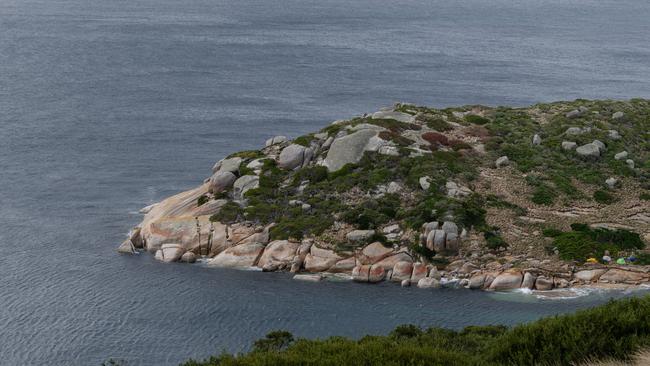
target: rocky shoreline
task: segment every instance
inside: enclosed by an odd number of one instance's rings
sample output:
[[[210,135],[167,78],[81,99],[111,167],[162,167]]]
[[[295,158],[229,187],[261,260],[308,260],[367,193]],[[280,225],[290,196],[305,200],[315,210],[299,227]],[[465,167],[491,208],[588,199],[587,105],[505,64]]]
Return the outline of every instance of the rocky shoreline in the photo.
[[[477,106],[451,110],[424,110],[398,103],[395,107],[346,121],[338,121],[322,131],[291,141],[282,135],[269,139],[261,150],[236,154],[216,163],[211,176],[199,187],[176,195],[143,209],[144,218],[117,250],[121,253],[149,252],[162,262],[194,262],[202,256],[208,266],[234,268],[256,267],[264,271],[290,271],[297,280],[319,281],[329,274],[345,274],[357,282],[372,283],[387,281],[424,288],[452,287],[496,291],[523,289],[543,291],[581,286],[638,285],[650,283],[650,266],[588,264],[560,259],[563,255],[551,239],[540,234],[541,230],[586,221],[592,228],[635,229],[646,242],[650,231],[650,209],[646,201],[626,203],[629,215],[615,222],[604,223],[584,214],[574,214],[581,198],[547,216],[543,204],[531,203],[522,209],[515,202],[519,192],[501,192],[495,182],[512,178],[506,189],[514,188],[517,172],[513,169],[525,163],[515,158],[485,149],[497,138],[488,126],[499,117],[493,109]],[[574,105],[558,105],[555,112],[564,120],[580,125],[566,129],[552,149],[571,156],[580,165],[607,154],[607,145],[599,140],[580,145],[565,138],[598,132],[594,124],[587,121],[577,124],[576,119],[588,119],[590,109],[583,106],[565,111]],[[610,177],[603,183],[613,190],[625,179],[633,192],[638,186],[635,179]],[[315,200],[309,189],[315,187],[321,191],[344,181],[344,189],[326,192],[325,199]],[[492,210],[485,202],[495,201],[498,196],[498,209],[518,212],[511,222],[501,223],[505,213]],[[472,162],[479,173],[472,177],[448,157]],[[413,162],[444,157],[451,168],[426,162],[425,169],[413,166]],[[599,128],[603,135],[615,142],[626,132]],[[413,212],[422,199],[436,203],[435,209]],[[541,130],[525,143],[533,148],[543,145]],[[390,167],[362,164],[369,154]],[[605,118],[613,123],[624,118],[621,111]],[[478,208],[468,207],[481,193],[483,198]],[[623,163],[634,172],[639,170],[630,158]],[[363,174],[373,177],[381,173],[381,177],[368,184]],[[398,176],[405,160],[411,170]],[[616,161],[629,157],[626,151],[615,155]],[[365,207],[351,218],[347,213]],[[394,207],[384,208],[389,197]],[[313,219],[302,226],[293,223]],[[273,209],[284,213],[273,217]],[[326,220],[332,221],[316,230]],[[493,222],[503,225],[498,230]]]

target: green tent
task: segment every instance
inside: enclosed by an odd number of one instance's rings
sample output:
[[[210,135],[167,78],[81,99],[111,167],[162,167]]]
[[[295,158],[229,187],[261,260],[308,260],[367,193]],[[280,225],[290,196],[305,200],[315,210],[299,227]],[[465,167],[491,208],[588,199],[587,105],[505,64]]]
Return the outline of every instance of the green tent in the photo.
[[[618,264],[622,265],[626,264],[625,259],[621,257],[622,258],[618,258],[616,262]]]

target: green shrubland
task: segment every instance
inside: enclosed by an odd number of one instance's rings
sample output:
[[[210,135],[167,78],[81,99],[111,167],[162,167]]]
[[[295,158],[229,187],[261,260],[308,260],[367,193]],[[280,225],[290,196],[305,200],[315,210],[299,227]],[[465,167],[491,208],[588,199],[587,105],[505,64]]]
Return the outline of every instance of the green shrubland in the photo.
[[[290,333],[279,331],[273,332],[255,343],[252,352],[237,355],[223,354],[201,361],[188,361],[183,366],[314,365],[365,365],[453,365],[457,366],[482,365],[572,365],[588,360],[611,358],[622,360],[630,359],[640,348],[650,346],[650,296],[612,301],[602,306],[580,311],[574,314],[550,317],[511,328],[500,326],[471,326],[458,331],[439,328],[422,329],[412,325],[399,326],[387,336],[366,336],[357,340],[340,337],[332,337],[320,340],[294,339]]]
[[[572,231],[566,232],[561,232],[554,230],[545,230],[544,235],[554,237],[553,245],[558,249],[560,258],[566,260],[574,260],[582,262],[590,257],[599,258],[603,256],[605,251],[609,251],[612,256],[617,256],[620,251],[631,251],[645,248],[645,244],[638,234],[623,229],[613,230],[602,228],[597,228],[593,229],[584,224],[571,224]]]

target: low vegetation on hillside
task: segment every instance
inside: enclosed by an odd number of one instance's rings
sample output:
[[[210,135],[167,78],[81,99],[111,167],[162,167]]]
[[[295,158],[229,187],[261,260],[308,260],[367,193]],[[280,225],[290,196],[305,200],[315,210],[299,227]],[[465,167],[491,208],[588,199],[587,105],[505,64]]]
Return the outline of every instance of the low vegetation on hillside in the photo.
[[[312,365],[441,365],[573,365],[589,360],[606,359],[629,360],[640,348],[650,346],[650,297],[613,301],[605,305],[572,314],[547,318],[510,328],[499,326],[471,326],[459,331],[437,328],[422,329],[416,326],[408,325],[398,327],[387,336],[366,336],[358,340],[341,337],[333,337],[321,340],[294,339],[290,333],[281,331],[273,332],[255,343],[252,352],[238,355],[224,354],[201,361],[189,361],[183,366]]]

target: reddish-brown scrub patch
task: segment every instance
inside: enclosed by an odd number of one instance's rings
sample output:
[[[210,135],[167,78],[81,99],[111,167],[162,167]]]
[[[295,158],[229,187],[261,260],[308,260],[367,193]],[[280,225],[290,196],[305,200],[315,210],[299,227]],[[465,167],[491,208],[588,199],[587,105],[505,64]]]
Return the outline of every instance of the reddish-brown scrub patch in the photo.
[[[461,140],[454,139],[449,141],[448,146],[452,148],[452,149],[456,151],[463,150],[471,149],[473,147],[467,143]]]
[[[428,142],[432,145],[440,144],[441,145],[447,146],[449,143],[449,139],[444,135],[439,133],[433,132],[428,132],[423,134],[422,133],[422,138]]]
[[[465,129],[464,132],[466,135],[471,136],[477,137],[481,139],[483,141],[489,138],[490,137],[490,133],[488,129],[482,126],[474,125]]]

